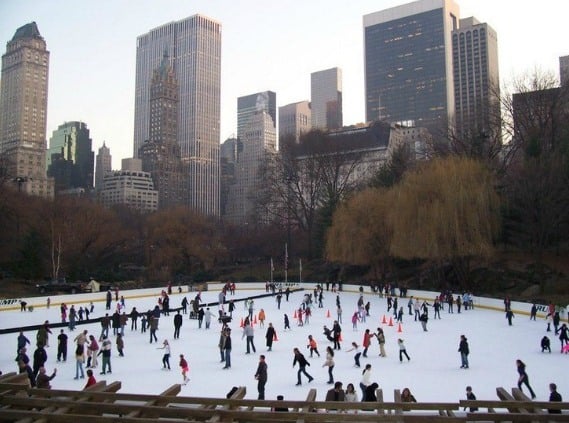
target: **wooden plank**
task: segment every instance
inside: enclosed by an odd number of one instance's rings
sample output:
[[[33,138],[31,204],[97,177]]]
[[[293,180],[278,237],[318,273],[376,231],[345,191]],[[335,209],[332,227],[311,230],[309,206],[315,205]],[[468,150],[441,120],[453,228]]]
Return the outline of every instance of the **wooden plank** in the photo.
[[[398,404],[398,403],[402,403],[401,394],[400,390],[399,389],[395,389],[394,392],[394,402]],[[402,408],[396,408],[394,413],[398,415],[403,414],[403,412]]]
[[[313,411],[315,407],[311,407],[311,403],[312,403],[317,400],[316,399],[317,395],[317,391],[315,388],[311,388],[308,393],[307,395],[306,402],[305,406],[300,409],[299,410],[300,413],[308,413]],[[305,423],[305,418],[300,418],[302,419],[296,419],[297,423]]]
[[[164,391],[157,397],[151,401],[147,401],[143,406],[164,406],[170,403],[170,399],[167,397],[174,397],[178,395],[181,390],[181,384],[176,384],[171,386]],[[143,413],[142,407],[140,410],[134,411],[128,414],[127,417],[159,417],[159,415],[155,416],[149,416]]]
[[[533,402],[532,401],[529,397],[524,394],[521,389],[517,388],[512,388],[512,395],[516,400],[523,401],[529,403]],[[529,407],[527,408],[530,413],[541,414],[546,414],[548,413],[544,410],[540,408],[534,407]]]
[[[242,386],[233,393],[229,399],[243,399],[246,394],[246,387]],[[229,420],[223,419],[221,414],[217,413],[206,421],[214,423],[221,421],[231,421],[234,419],[230,418]],[[235,410],[239,406],[233,405],[226,405],[215,411]]]
[[[516,401],[514,397],[507,392],[503,387],[497,387],[496,390],[497,396],[502,400],[511,402],[512,401]],[[527,410],[527,409],[522,408],[515,406],[506,406],[509,412],[514,413],[524,413],[529,414]]]
[[[377,414],[381,415],[384,414],[384,410],[381,406],[380,403],[381,405],[384,401],[383,396],[383,391],[381,388],[377,388],[376,391],[376,396],[378,404],[377,410]]]

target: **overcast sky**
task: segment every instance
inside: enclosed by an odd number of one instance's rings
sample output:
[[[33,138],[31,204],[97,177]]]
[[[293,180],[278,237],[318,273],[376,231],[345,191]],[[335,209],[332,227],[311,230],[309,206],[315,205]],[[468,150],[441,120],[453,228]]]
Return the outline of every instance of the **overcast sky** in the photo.
[[[363,40],[362,16],[366,14],[408,2],[404,0],[360,0],[349,3],[341,0],[279,1],[253,0],[185,0],[0,0],[0,50],[4,53],[6,44],[13,36],[16,28],[35,20],[50,52],[49,93],[47,137],[63,122],[77,120],[85,122],[90,130],[95,152],[105,140],[113,156],[113,168],[120,168],[120,158],[132,157],[136,44],[136,37],[160,25],[199,13],[217,20],[222,23],[221,142],[236,132],[236,97],[266,90],[276,91],[278,106],[310,98],[310,73],[336,66],[343,69],[344,124],[352,124],[364,121]],[[569,10],[569,3],[565,0],[544,0],[538,3],[515,0],[458,0],[462,17],[474,16],[492,26],[498,34],[501,83],[511,81],[513,77],[538,68],[558,74],[558,57],[569,54],[565,21]]]

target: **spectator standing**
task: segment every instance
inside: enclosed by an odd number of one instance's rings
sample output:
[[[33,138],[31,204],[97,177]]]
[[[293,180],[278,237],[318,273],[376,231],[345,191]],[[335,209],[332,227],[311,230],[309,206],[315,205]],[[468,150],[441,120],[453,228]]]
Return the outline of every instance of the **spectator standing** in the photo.
[[[174,327],[174,339],[179,339],[180,334],[180,330],[183,322],[183,318],[181,314],[179,309],[173,319]]]
[[[98,364],[97,355],[99,350],[99,346],[94,336],[90,334],[89,339],[89,344],[87,348],[88,356],[87,364],[87,368],[96,368]]]
[[[35,377],[36,378],[40,368],[41,367],[46,363],[48,357],[43,345],[44,344],[38,343],[36,350],[34,351],[33,358],[33,377],[35,381]]]
[[[371,364],[367,364],[362,372],[362,377],[360,383],[360,388],[362,392],[362,401],[366,401],[366,394],[367,388],[371,383],[371,371],[372,367]]]
[[[557,391],[557,387],[555,383],[550,383],[549,386],[550,392],[549,401],[552,402],[562,402],[562,397]],[[561,414],[561,409],[550,409],[548,410],[549,414]]]
[[[469,347],[467,339],[464,334],[460,336],[460,341],[458,351],[460,353],[461,357],[461,368],[466,369],[470,368],[469,367],[468,357],[469,353]]]
[[[227,369],[231,368],[231,352],[232,348],[231,329],[226,327],[225,332],[225,339],[223,349],[224,347],[225,362],[225,366],[222,368]]]
[[[272,344],[276,337],[276,332],[271,322],[270,324],[269,322],[265,337],[266,339],[266,343],[267,349],[268,351],[272,351]]]
[[[345,393],[341,386],[343,386],[342,382],[338,381],[334,383],[334,388],[331,389],[327,391],[325,399],[326,402],[342,402],[346,401]]]
[[[466,389],[466,396],[467,400],[475,401],[477,399],[475,395],[472,390],[471,386],[467,386]],[[470,407],[469,411],[472,412],[478,411],[478,407]],[[466,410],[466,407],[464,407],[464,410]]]
[[[61,361],[61,360],[65,362],[67,358],[67,349],[68,337],[65,333],[63,329],[62,330],[61,328],[60,333],[58,336],[58,343],[57,362]]]
[[[251,322],[244,327],[242,338],[246,338],[246,354],[250,354],[250,350],[252,347],[253,352],[256,353],[256,349],[254,345],[254,330]]]
[[[102,355],[102,370],[100,374],[106,374],[108,369],[108,373],[111,373],[111,358],[112,342],[105,335],[102,342],[101,348],[98,355]]]
[[[124,357],[124,351],[123,353],[124,347],[124,340],[122,335],[120,334],[118,334],[116,338],[116,344],[119,355],[119,356]]]
[[[259,382],[257,387],[258,391],[258,400],[265,400],[265,386],[268,378],[267,369],[268,367],[265,360],[265,355],[260,355],[259,360],[258,366],[255,375],[255,379]]]

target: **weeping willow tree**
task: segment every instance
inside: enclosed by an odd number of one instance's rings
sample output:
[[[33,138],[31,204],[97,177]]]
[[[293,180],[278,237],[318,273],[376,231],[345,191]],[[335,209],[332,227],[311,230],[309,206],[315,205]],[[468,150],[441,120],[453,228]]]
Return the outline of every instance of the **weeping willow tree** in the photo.
[[[389,190],[377,188],[365,190],[356,194],[338,208],[334,214],[332,225],[327,233],[326,254],[329,260],[344,263],[371,266],[376,278],[384,280],[390,261],[389,255],[392,232],[387,219],[391,205],[390,194]]]
[[[392,255],[406,259],[417,258],[431,260],[438,263],[451,263],[459,282],[466,288],[469,281],[470,258],[475,257],[489,257],[493,251],[493,242],[497,235],[500,227],[499,216],[499,198],[495,190],[494,178],[490,171],[475,159],[452,156],[444,159],[436,159],[406,174],[400,184],[393,187],[393,202],[390,223],[393,233],[390,251]]]

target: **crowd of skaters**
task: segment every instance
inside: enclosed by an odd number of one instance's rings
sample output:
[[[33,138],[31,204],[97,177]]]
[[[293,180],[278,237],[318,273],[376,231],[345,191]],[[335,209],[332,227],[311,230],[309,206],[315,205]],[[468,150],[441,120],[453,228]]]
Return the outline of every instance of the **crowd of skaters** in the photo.
[[[93,383],[94,376],[92,370],[97,367],[97,361],[93,361],[93,354],[98,355],[103,354],[103,374],[111,372],[110,359],[110,352],[112,343],[109,339],[109,326],[113,327],[113,333],[116,337],[117,351],[123,356],[124,342],[122,338],[124,334],[124,328],[130,317],[131,323],[131,331],[137,330],[136,318],[141,317],[141,333],[146,332],[146,327],[150,328],[150,343],[157,342],[156,334],[151,332],[154,320],[156,330],[161,313],[169,313],[169,291],[163,291],[155,308],[144,313],[138,313],[134,307],[130,314],[126,316],[124,297],[118,298],[118,293],[115,299],[117,307],[113,316],[105,315],[101,322],[102,331],[98,341],[106,345],[93,352],[89,353],[90,347],[93,343],[98,346],[97,341],[93,335],[87,336],[87,330],[75,337],[74,342],[77,346],[76,351],[76,378],[83,379],[84,375],[82,367],[84,360],[83,351],[87,351],[88,361],[87,366],[89,383]],[[429,307],[433,307],[434,315],[440,318],[440,311],[447,305],[449,314],[453,313],[453,305],[459,314],[462,306],[466,310],[473,307],[472,297],[467,294],[454,296],[448,293],[443,293],[440,297],[434,298],[431,305],[427,300],[420,301],[411,297],[407,301],[408,313],[423,324],[421,317],[428,314]],[[334,351],[341,350],[341,302],[339,292],[333,287],[332,292],[336,295],[337,317],[331,331],[324,327],[324,336],[334,345],[326,347],[326,357],[322,367],[327,367],[328,377],[328,383],[335,386],[326,394],[337,396],[342,383],[334,381],[333,370],[335,365],[334,356]],[[233,308],[230,313],[234,311],[233,301],[226,302],[225,295],[232,292],[231,287],[226,285],[222,292],[224,298],[220,297],[219,316],[222,323],[220,345],[221,360],[224,364],[224,369],[231,369],[231,329],[221,318],[225,311],[225,304],[233,304]],[[379,357],[386,357],[385,351],[383,347],[385,343],[385,334],[381,328],[377,328],[377,332],[372,333],[369,329],[365,329],[362,342],[363,352],[356,342],[352,342],[350,348],[345,352],[354,352],[354,366],[360,368],[360,357],[366,357],[373,338],[377,340],[380,350]],[[44,347],[49,346],[48,337],[51,332],[47,320],[37,333],[39,357],[36,363],[36,356],[34,352],[34,365],[32,371],[34,381],[30,378],[31,385],[37,384],[39,375],[45,383],[46,373],[44,365],[47,359]],[[305,294],[298,310],[300,325],[309,324],[310,311],[307,316],[306,310],[310,310],[313,304],[317,302],[319,308],[323,305],[324,293],[323,287],[318,285],[312,294]],[[253,322],[255,308],[253,299],[248,299],[243,303],[247,314],[243,328],[242,338],[246,338],[247,354],[251,350],[255,353]],[[362,392],[362,400],[369,401],[367,394],[369,390],[369,397],[373,399],[373,394],[379,385],[370,379],[371,371],[371,364],[367,363],[362,373],[362,378],[360,385]],[[300,352],[298,348],[295,348],[293,366],[299,364],[297,385],[301,385],[301,374],[305,375],[310,383],[314,378],[305,370],[310,364]],[[255,377],[259,382],[259,399],[264,399],[264,388],[267,381],[268,366],[264,355],[262,355]],[[371,305],[369,301],[365,304],[362,291],[354,311],[358,323],[365,323],[365,317],[369,316]],[[387,303],[387,314],[393,309],[397,320],[402,321],[401,313],[402,307],[397,305],[398,298],[387,289],[386,293]],[[462,334],[459,346],[462,364],[460,368],[468,368],[468,346],[466,337]],[[199,307],[201,300],[199,292],[191,303],[198,305],[198,313],[202,311],[202,318],[199,323],[201,329],[201,322],[208,315],[210,323],[214,314],[207,308]],[[271,351],[272,342],[276,337],[276,332],[273,325],[269,323],[266,335],[267,351]],[[181,309],[176,311],[174,322],[175,328],[174,337],[179,336],[179,331],[181,324],[181,319],[177,318],[184,309],[184,301],[187,307],[187,300],[184,296]],[[182,370],[184,384],[190,381],[188,377],[189,367],[183,355],[180,355],[179,365]],[[524,364],[522,373],[518,364],[519,380],[519,387],[523,384],[529,388],[534,398]],[[399,347],[399,360],[403,363],[403,356],[410,360],[403,339],[399,338],[397,342]],[[310,335],[308,347],[311,354],[315,352],[320,357],[315,339]],[[168,341],[164,339],[162,348],[167,349],[168,360],[163,357],[164,366],[170,369],[169,359],[170,351]],[[353,392],[353,384],[349,383],[344,397],[354,398],[358,394]],[[58,335],[58,360],[65,361],[67,352],[65,347],[65,353],[59,350],[60,340]],[[282,289],[274,290],[268,286],[272,293],[279,298],[279,304],[284,293]],[[265,316],[262,309],[258,313],[260,327],[264,327]],[[49,377],[51,381],[56,375],[55,368],[53,374]],[[287,301],[290,294],[288,286],[286,292]],[[67,343],[67,336],[62,329],[63,337]],[[554,388],[552,395],[559,395]],[[18,340],[18,351],[20,351],[20,340]],[[69,331],[75,330],[75,326],[70,327]],[[93,312],[93,308],[89,307],[89,312]],[[107,351],[107,360],[103,351]],[[42,363],[42,355],[46,356]],[[209,329],[208,323],[205,329]],[[287,325],[285,320],[285,330]]]

